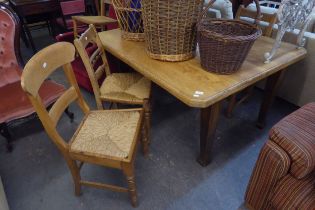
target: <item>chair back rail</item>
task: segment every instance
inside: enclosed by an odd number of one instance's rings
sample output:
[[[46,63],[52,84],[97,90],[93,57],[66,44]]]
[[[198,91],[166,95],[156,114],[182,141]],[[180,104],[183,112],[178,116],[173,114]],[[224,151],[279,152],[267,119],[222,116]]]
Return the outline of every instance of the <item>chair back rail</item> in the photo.
[[[21,85],[23,89],[27,94],[45,129],[48,134],[53,141],[62,152],[68,152],[68,143],[61,137],[56,129],[56,126],[62,114],[72,102],[76,101],[81,109],[86,115],[89,111],[89,108],[87,104],[84,100],[81,94],[70,63],[74,60],[75,54],[75,48],[71,43],[59,42],[43,49],[33,56],[26,65],[22,74],[21,81]],[[48,77],[60,67],[62,67],[70,86],[57,100],[48,112],[38,93],[39,88]]]
[[[78,52],[81,57],[86,69],[91,82],[95,97],[98,109],[103,109],[102,103],[100,99],[100,89],[99,80],[105,76],[107,76],[111,74],[105,52],[99,37],[95,28],[93,25],[90,25],[88,29],[78,38],[74,40],[74,43]],[[97,48],[90,57],[85,49],[90,45],[88,44],[96,44]],[[100,64],[96,69],[96,65],[100,62]]]
[[[265,36],[271,37],[273,27],[277,20],[277,15],[276,13],[272,14],[261,12],[260,21],[262,21],[268,23],[268,25],[266,28],[262,28],[263,34]],[[257,12],[243,7],[244,6],[240,6],[236,14],[235,19],[241,19],[241,17],[247,17],[255,19],[257,14]]]

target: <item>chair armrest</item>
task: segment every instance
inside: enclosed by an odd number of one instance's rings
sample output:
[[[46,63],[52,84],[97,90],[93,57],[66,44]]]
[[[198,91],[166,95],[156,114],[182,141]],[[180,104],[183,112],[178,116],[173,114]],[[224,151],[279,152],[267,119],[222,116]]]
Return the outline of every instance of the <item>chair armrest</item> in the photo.
[[[279,180],[288,173],[290,165],[290,159],[286,152],[276,144],[269,140],[264,146],[261,151],[251,176],[247,189],[245,196],[245,205],[250,209],[269,209],[269,202],[276,185]]]

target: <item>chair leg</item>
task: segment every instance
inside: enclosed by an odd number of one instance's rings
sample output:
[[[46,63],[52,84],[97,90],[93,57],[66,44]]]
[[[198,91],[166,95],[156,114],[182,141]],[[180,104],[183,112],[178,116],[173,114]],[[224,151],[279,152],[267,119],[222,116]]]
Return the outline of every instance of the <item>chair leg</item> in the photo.
[[[228,103],[228,107],[225,114],[226,114],[226,117],[231,118],[233,114],[233,112],[237,102],[237,94],[234,94],[230,96],[230,99]]]
[[[69,110],[68,106],[65,111],[65,113],[70,119],[71,124],[74,120],[74,113],[69,111]]]
[[[248,87],[242,92],[245,92],[245,94],[241,99],[237,100],[237,93],[230,96],[230,99],[227,110],[226,111],[226,117],[231,118],[233,114],[235,107],[246,101],[252,94],[254,87],[254,85]]]
[[[75,190],[75,195],[78,196],[81,194],[81,187],[80,183],[81,179],[80,174],[80,169],[75,160],[71,160],[70,158],[66,157],[66,160],[72,176],[74,182]]]
[[[12,137],[9,131],[8,127],[6,123],[2,123],[1,125],[0,123],[0,132],[3,137],[4,135],[4,139],[5,138],[7,142],[6,147],[7,147],[7,151],[10,152],[13,150],[12,141]]]
[[[125,174],[128,186],[128,190],[131,201],[131,203],[133,207],[137,207],[138,203],[137,193],[135,180],[134,175],[134,167],[133,165],[129,163],[130,164],[124,164],[122,168],[124,174]]]
[[[143,107],[144,109],[144,121],[142,129],[142,140],[143,152],[145,156],[148,154],[149,147],[150,141],[150,136],[151,118],[151,113],[150,102],[149,100],[145,100]]]
[[[25,31],[27,37],[28,37],[31,47],[33,51],[34,54],[35,52],[36,54],[37,50],[33,41],[33,39],[29,29],[26,23],[25,25],[24,23],[23,27]]]
[[[109,107],[110,111],[112,109],[118,109],[118,103],[112,102],[110,102]]]

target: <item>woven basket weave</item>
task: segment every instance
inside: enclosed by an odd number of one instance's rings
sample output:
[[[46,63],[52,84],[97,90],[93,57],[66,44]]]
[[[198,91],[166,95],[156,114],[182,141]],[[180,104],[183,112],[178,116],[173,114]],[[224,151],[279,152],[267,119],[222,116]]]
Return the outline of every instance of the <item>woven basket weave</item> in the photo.
[[[144,33],[142,16],[141,1],[142,0],[112,0],[112,2],[119,24],[120,27],[122,31],[122,37],[127,40],[138,41],[144,41]]]
[[[262,33],[258,26],[237,20],[211,19],[207,20],[203,19],[205,13],[201,17],[197,27],[198,35],[197,34],[200,53],[201,66],[208,71],[221,74],[231,74],[237,71],[241,67],[256,39],[260,37]],[[257,11],[257,16],[256,23],[257,25],[260,17],[260,9],[258,0],[255,0]]]
[[[147,47],[147,51],[149,56],[155,59],[166,61],[180,61],[187,60],[195,56],[196,44],[196,25],[199,13],[201,12],[203,4],[203,0],[187,0],[183,1],[167,0],[142,0],[143,17],[145,33],[145,39]]]

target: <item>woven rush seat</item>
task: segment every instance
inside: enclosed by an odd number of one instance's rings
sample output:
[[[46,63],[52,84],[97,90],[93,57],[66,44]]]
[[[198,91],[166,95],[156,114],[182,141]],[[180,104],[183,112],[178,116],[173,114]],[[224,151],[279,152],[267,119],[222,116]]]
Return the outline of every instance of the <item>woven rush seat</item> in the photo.
[[[71,142],[70,147],[70,152],[79,153],[83,153],[89,155],[103,156],[107,156],[119,158],[127,158],[130,151],[130,149],[135,138],[138,123],[140,119],[140,113],[137,111],[126,111],[122,112],[112,111],[93,111],[88,114],[79,127]]]
[[[21,86],[33,105],[47,133],[62,154],[71,172],[74,183],[75,195],[79,196],[81,193],[81,186],[86,186],[115,191],[129,193],[132,206],[137,206],[137,197],[134,168],[135,157],[138,145],[141,140],[143,148],[147,148],[147,142],[143,126],[144,116],[144,108],[104,110],[91,111],[88,105],[84,99],[77,84],[71,63],[75,60],[75,48],[71,43],[63,42],[59,42],[45,48],[33,56],[26,65],[22,74]],[[126,179],[127,187],[90,181],[81,180],[80,170],[85,163],[93,164],[106,167],[118,169],[122,171]],[[70,87],[58,98],[48,112],[39,96],[39,89],[45,81],[51,74],[62,69]],[[70,141],[63,138],[57,130],[58,123],[63,113],[71,103],[76,103],[83,112],[84,117]],[[102,72],[101,68],[96,72]]]
[[[144,99],[148,99],[150,96],[150,88],[151,84],[149,80],[137,73],[115,73],[108,75],[103,83],[100,88],[100,96],[102,99],[116,101],[121,102],[125,102],[132,101],[133,103],[137,103],[142,104]]]
[[[100,110],[104,109],[104,103],[109,103],[109,108],[110,110],[114,104],[118,109],[118,104],[125,104],[137,106],[142,106],[144,113],[144,119],[142,131],[143,153],[147,155],[148,150],[150,131],[150,126],[151,112],[150,103],[151,81],[136,72],[128,73],[112,73],[105,55],[105,50],[97,33],[96,28],[91,24],[88,29],[78,38],[77,37],[74,41],[77,51],[82,59],[83,62],[91,83],[96,101],[97,108]],[[86,50],[90,44],[97,46],[97,48],[92,54],[88,54]]]

